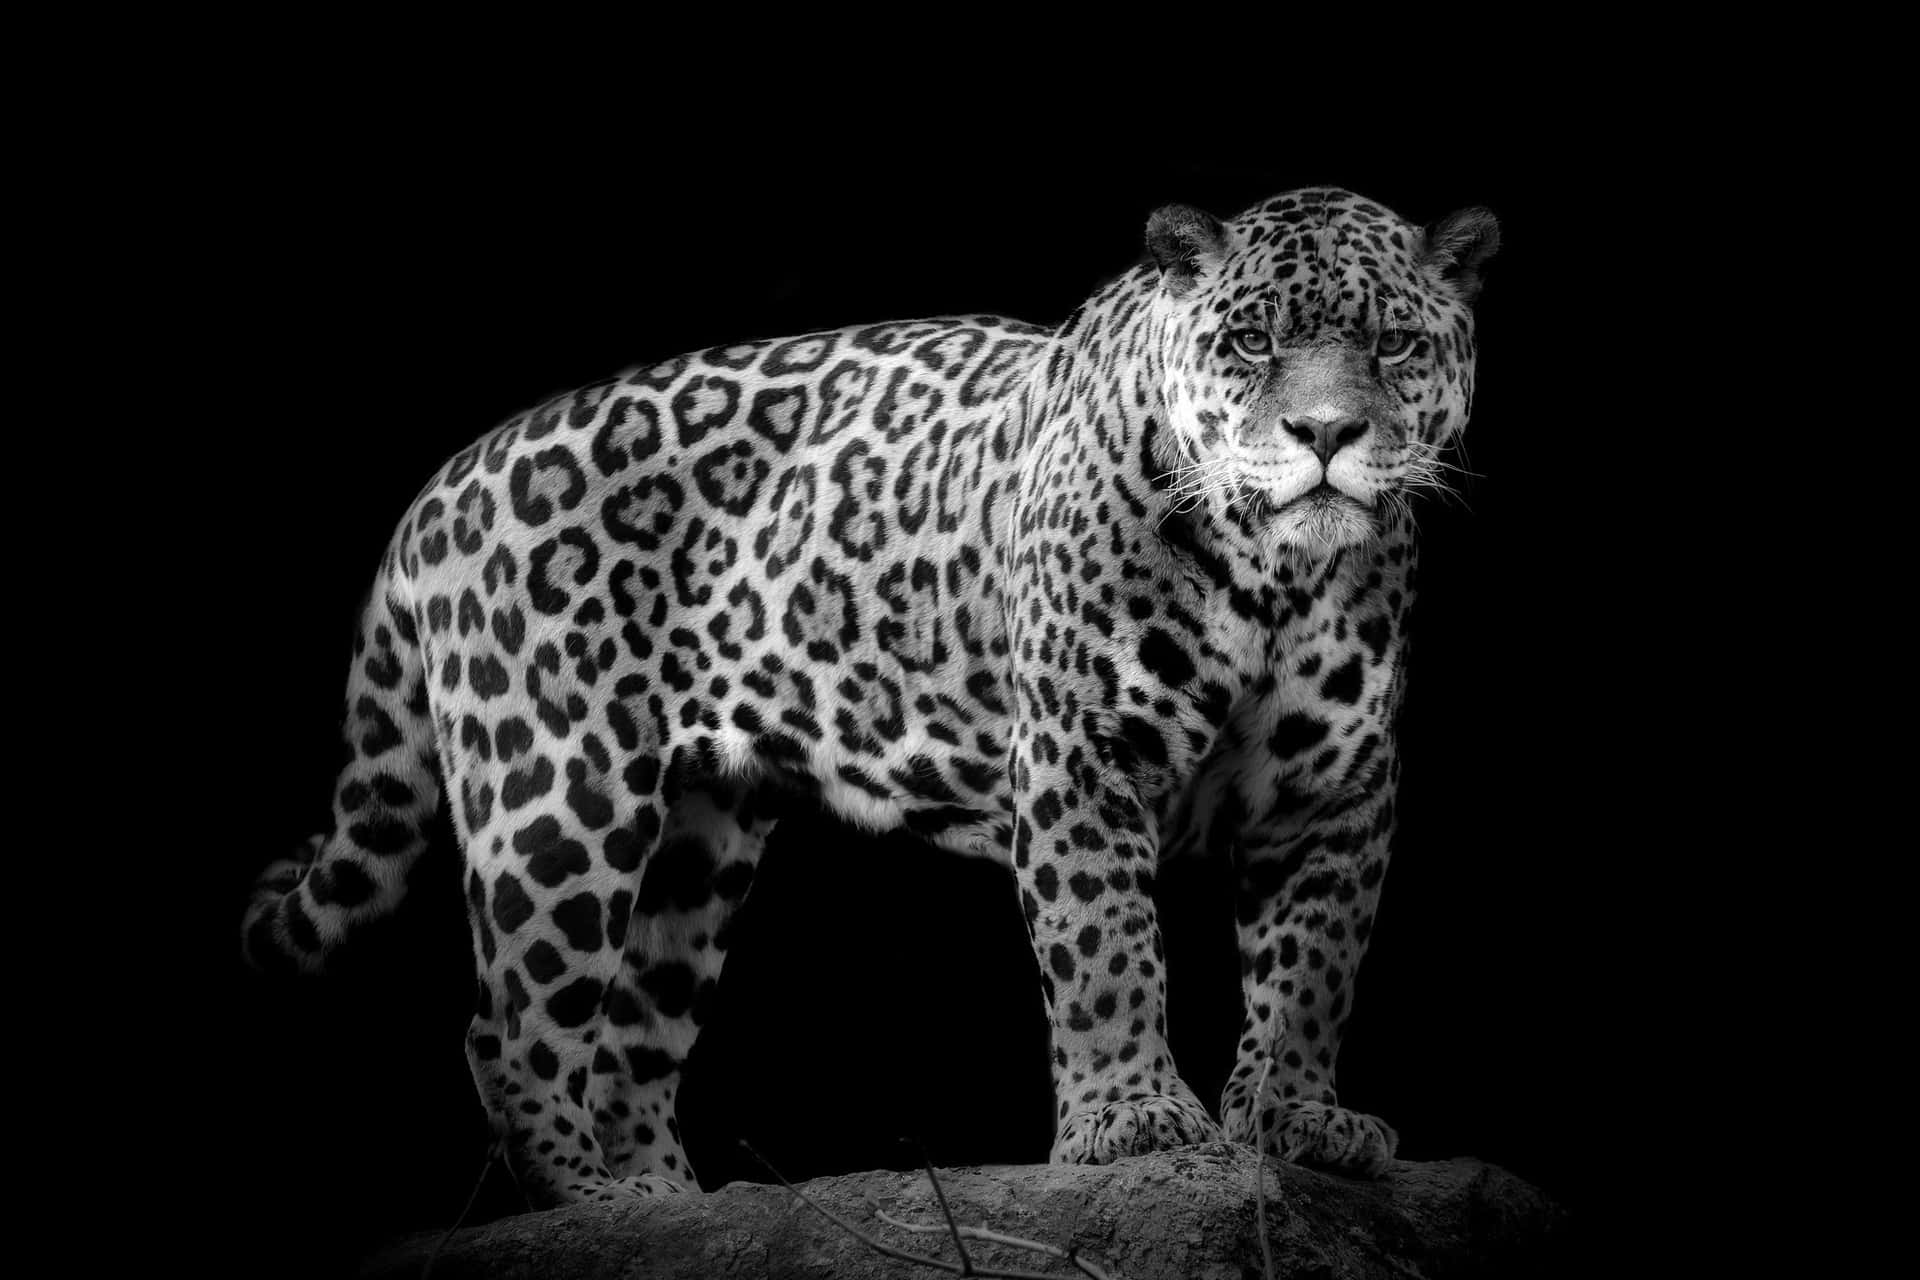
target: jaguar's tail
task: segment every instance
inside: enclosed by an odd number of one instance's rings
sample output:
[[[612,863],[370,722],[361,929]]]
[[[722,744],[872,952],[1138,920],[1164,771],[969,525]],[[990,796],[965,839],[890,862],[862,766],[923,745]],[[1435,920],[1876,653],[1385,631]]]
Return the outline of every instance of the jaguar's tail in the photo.
[[[322,971],[337,946],[360,925],[391,912],[404,894],[407,872],[426,845],[426,830],[439,801],[434,738],[416,619],[400,567],[398,544],[392,549],[363,609],[349,681],[344,735],[353,755],[335,784],[332,833],[313,836],[295,857],[274,862],[255,882],[242,928],[246,955],[256,968]]]

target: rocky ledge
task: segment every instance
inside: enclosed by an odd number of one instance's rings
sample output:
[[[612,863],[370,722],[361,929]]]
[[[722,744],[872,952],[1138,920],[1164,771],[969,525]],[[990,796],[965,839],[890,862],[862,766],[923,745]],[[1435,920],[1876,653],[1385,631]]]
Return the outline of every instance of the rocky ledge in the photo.
[[[1248,1148],[1219,1143],[1162,1152],[1102,1166],[1015,1166],[938,1170],[939,1185],[959,1226],[1041,1244],[1060,1254],[1024,1249],[967,1231],[966,1248],[976,1275],[1009,1271],[1065,1276],[1100,1274],[1119,1280],[1237,1280],[1271,1274],[1281,1277],[1532,1276],[1560,1274],[1567,1262],[1563,1212],[1539,1190],[1496,1167],[1472,1160],[1396,1164],[1378,1181],[1357,1181],[1268,1160],[1264,1190],[1255,1189],[1260,1162]],[[509,1218],[455,1233],[433,1259],[434,1279],[485,1278],[871,1277],[933,1276],[940,1270],[881,1250],[937,1257],[956,1270],[959,1254],[927,1174],[878,1171],[812,1180],[798,1187],[814,1206],[783,1186],[735,1183],[709,1194],[607,1205],[585,1205]],[[417,1278],[442,1238],[426,1234],[407,1239],[369,1260],[363,1275]],[[1267,1250],[1263,1256],[1259,1223],[1264,1215]],[[1091,1272],[1062,1255],[1070,1248]]]

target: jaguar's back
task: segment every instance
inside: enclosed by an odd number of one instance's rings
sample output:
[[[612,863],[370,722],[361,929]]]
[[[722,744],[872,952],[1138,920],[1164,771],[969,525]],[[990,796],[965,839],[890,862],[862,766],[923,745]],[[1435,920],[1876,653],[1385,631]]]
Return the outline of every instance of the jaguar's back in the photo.
[[[1008,834],[1006,646],[995,545],[1006,523],[1015,459],[1006,406],[1048,337],[1035,327],[982,316],[890,324],[714,349],[626,372],[514,418],[455,457],[415,501],[393,539],[363,620],[349,697],[352,761],[337,787],[335,832],[263,879],[247,930],[256,957],[318,967],[359,921],[384,914],[398,898],[443,782],[466,857],[479,963],[495,980],[470,1042],[481,1086],[524,1112],[517,1073],[555,1080],[600,1059],[593,1090],[560,1088],[549,1101],[566,1133],[601,1132],[609,1169],[636,1162],[691,1179],[671,1123],[673,1081],[719,967],[726,918],[745,893],[778,797],[803,792],[871,830],[903,825],[948,847],[1005,858]],[[605,1011],[631,1036],[624,1046],[584,1042],[563,1062],[565,1036]],[[561,1196],[587,1153],[536,1153]],[[562,1034],[533,1039],[501,1067],[502,1047],[547,1020]],[[502,963],[501,935],[509,936],[524,965]],[[631,919],[658,936],[626,938]]]

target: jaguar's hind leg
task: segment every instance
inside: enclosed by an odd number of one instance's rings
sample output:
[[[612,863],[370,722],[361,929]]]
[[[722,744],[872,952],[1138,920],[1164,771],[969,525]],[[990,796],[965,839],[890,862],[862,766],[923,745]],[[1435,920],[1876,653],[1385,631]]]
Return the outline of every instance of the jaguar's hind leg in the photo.
[[[696,1180],[682,1144],[674,1107],[682,1068],[708,1015],[727,950],[729,923],[749,891],[767,836],[776,822],[774,792],[744,784],[714,781],[678,797],[663,835],[645,865],[626,938],[624,970],[608,1002],[608,1041],[627,1072],[605,1104],[602,1128],[610,1166],[622,1175],[677,1177],[692,1187]]]
[[[641,866],[662,825],[656,801],[608,797],[579,779],[509,811],[503,800],[493,819],[467,835],[467,892],[480,982],[466,1048],[474,1077],[528,1198],[538,1205],[679,1190],[677,1180],[628,1175],[609,1159],[605,1133],[596,1122],[627,1067],[609,1030],[625,1006],[619,981]]]

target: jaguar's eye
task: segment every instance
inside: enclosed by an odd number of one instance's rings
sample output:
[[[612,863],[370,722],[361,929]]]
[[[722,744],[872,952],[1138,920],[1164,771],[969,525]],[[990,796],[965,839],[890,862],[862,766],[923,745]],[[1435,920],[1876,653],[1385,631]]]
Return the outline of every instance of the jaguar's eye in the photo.
[[[1414,330],[1394,329],[1384,331],[1377,340],[1376,351],[1377,357],[1384,363],[1397,363],[1411,354],[1418,334]]]
[[[1265,360],[1271,354],[1272,342],[1270,335],[1261,330],[1248,328],[1230,331],[1229,339],[1238,354],[1251,361]]]

